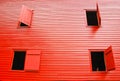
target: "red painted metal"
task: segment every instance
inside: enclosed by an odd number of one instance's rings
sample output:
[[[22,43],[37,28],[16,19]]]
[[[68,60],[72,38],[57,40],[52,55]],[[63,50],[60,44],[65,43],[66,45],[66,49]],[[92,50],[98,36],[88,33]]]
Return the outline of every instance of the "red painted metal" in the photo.
[[[20,13],[19,24],[18,25],[22,22],[23,23],[29,26],[30,27],[32,22],[33,10],[28,8],[29,7],[27,7],[23,5],[22,4],[21,15]],[[19,27],[20,26],[18,26],[18,27]]]
[[[96,5],[97,11],[98,21],[100,27],[101,24],[101,18],[99,8],[98,3]]]
[[[33,71],[34,72],[35,71],[39,71],[40,63],[40,50],[27,50],[27,53],[25,61],[25,71]]]
[[[83,81],[96,80],[94,81],[100,80],[104,81],[105,80],[111,80],[115,81],[116,80],[120,81],[120,55],[119,57],[120,51],[120,22],[119,24],[120,16],[120,0],[97,0],[97,1],[99,8],[101,19],[101,26],[98,28],[88,27],[86,24],[86,16],[85,9],[96,9],[96,0],[41,0],[37,1],[29,0],[1,0],[0,3],[0,59],[0,80],[3,81],[57,81],[61,80],[66,81]],[[40,62],[39,71],[35,72],[34,71],[30,72],[24,70],[22,71],[15,71],[11,70],[12,62],[14,55],[14,50],[32,50],[32,49],[41,51],[40,56]],[[106,72],[92,72],[90,68],[90,62],[91,60],[89,56],[89,50],[87,49],[105,49],[109,46],[110,46],[111,44],[115,63],[115,70],[110,71]],[[31,28],[17,28],[21,10],[23,4],[29,8],[33,8],[35,10],[34,11]]]
[[[115,69],[114,57],[113,56],[112,47],[111,46],[109,47],[105,50],[105,54],[106,66],[108,71]]]

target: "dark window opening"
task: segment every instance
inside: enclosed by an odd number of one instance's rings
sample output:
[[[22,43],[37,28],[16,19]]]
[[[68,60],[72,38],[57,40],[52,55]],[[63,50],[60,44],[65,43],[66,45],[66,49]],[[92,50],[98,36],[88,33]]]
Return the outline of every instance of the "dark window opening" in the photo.
[[[24,70],[24,66],[26,53],[25,51],[14,51],[14,57],[13,61],[12,70]]]
[[[92,66],[92,71],[106,71],[105,63],[104,58],[104,52],[91,52],[91,56]]]
[[[20,22],[20,26],[22,27],[29,26],[27,24]]]
[[[87,21],[88,26],[98,26],[98,20],[97,15],[97,11],[86,11]]]

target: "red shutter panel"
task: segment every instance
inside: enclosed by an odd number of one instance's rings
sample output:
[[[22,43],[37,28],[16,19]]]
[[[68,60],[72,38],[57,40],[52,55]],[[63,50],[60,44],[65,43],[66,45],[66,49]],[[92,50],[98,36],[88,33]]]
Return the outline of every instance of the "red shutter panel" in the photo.
[[[36,54],[40,55],[41,51],[39,50],[27,50],[27,54]]]
[[[98,5],[98,2],[96,5],[97,9],[97,13],[98,21],[99,27],[101,24],[101,20],[100,13]]]
[[[40,51],[38,50],[28,50],[27,53],[25,63],[25,70],[28,71],[39,71],[40,61]]]
[[[23,23],[29,26],[30,28],[32,20],[33,10],[30,9],[23,5],[22,8],[19,21],[21,23]]]
[[[113,56],[112,47],[111,46],[109,47],[105,50],[105,56],[106,68],[108,71],[115,69],[115,65]]]

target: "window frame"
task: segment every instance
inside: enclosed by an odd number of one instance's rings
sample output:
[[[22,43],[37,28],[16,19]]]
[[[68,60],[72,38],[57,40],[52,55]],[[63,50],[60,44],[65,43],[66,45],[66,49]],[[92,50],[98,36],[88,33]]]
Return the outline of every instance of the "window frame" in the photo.
[[[13,50],[12,53],[12,59],[11,63],[12,61],[11,66],[11,71],[24,71],[25,69],[22,70],[18,70],[12,69],[13,64],[14,60],[15,51],[19,51],[24,52],[22,51],[26,52],[26,50]],[[25,66],[25,61],[24,62],[24,68]],[[26,59],[26,53],[25,55],[25,59]]]
[[[85,19],[86,23],[86,27],[91,27],[89,28],[93,27],[98,28],[100,27],[98,15],[97,16],[98,11],[95,9],[85,9]],[[90,12],[95,11],[96,12],[98,25],[94,26],[96,25],[88,25],[87,18],[87,13],[86,12],[88,11],[92,11]]]
[[[26,57],[27,57],[27,55],[34,55],[32,51],[30,54],[27,54],[29,52],[34,50],[36,50],[36,51],[34,51],[35,53],[39,51],[39,54],[35,54],[35,55],[40,55],[40,58],[41,58],[41,55],[40,54],[41,54],[41,50],[40,49],[21,49],[21,50],[20,49],[14,49],[12,51],[11,67],[10,68],[11,68],[11,71],[16,71],[19,72],[20,71],[20,72],[40,72],[38,70],[32,70],[30,71],[30,70],[26,70],[25,66],[26,67]],[[23,70],[14,70],[12,69],[13,61],[14,61],[14,53],[15,51],[25,51],[26,52],[25,61],[24,61],[24,69]],[[39,62],[39,67],[40,67],[40,62]],[[40,70],[40,68],[39,69]],[[40,61],[40,60],[39,61]]]
[[[88,49],[89,51],[89,55],[90,67],[90,71],[93,72],[108,72],[114,70],[115,70],[115,60],[114,59],[113,50],[111,45],[106,48],[108,49]],[[91,53],[92,52],[102,52],[100,51],[104,52],[104,58],[105,66],[106,70],[104,71],[93,71],[92,68]],[[110,63],[114,64],[112,67],[113,67],[113,69],[109,69],[107,68],[111,68],[109,65],[108,67],[108,60],[108,56],[106,56],[106,51],[108,51],[108,53],[110,48],[110,52],[109,54],[112,54],[111,58],[110,56],[109,58],[113,60],[110,62],[109,63]],[[107,53],[107,55],[108,55],[108,54]]]
[[[106,50],[104,49],[88,49],[89,51],[89,55],[90,67],[90,71],[94,73],[94,72],[97,73],[95,72],[103,73],[107,72],[106,64],[105,53],[104,54],[104,58],[105,66],[106,70],[104,71],[93,71],[92,68],[92,63],[91,56],[91,52],[104,52]]]
[[[22,5],[22,9],[21,9],[21,12],[18,20],[18,27],[17,28],[31,28],[32,20],[33,19],[33,12],[34,10],[29,8],[27,6]],[[20,26],[21,23],[25,24],[26,26]],[[27,20],[27,18],[26,17],[28,17],[29,14],[30,17],[29,16],[30,20]],[[26,23],[26,22],[29,22],[29,23]],[[30,14],[28,12],[30,12]],[[27,16],[26,15],[27,15]],[[26,16],[26,17],[25,16]],[[26,21],[25,21],[26,20]]]
[[[85,19],[86,23],[85,21],[86,24],[86,27],[98,28],[101,27],[101,20],[100,11],[98,3],[96,3],[96,9],[84,9],[85,11],[85,17],[86,15]],[[86,11],[96,11],[97,12],[96,16],[97,15],[98,26],[90,25],[88,25],[87,20],[87,16]]]

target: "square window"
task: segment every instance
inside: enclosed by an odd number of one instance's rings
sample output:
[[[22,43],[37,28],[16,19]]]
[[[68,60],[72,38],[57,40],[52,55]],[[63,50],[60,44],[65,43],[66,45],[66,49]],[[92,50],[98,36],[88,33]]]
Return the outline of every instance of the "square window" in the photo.
[[[100,11],[98,6],[98,2],[96,5],[96,9],[86,9],[86,13],[87,23],[88,26],[97,27],[101,26],[101,20]]]
[[[13,61],[12,70],[24,70],[24,66],[26,53],[25,51],[14,51],[14,57]]]
[[[86,11],[87,22],[88,26],[98,26],[100,24],[98,24],[97,11]]]
[[[32,71],[39,71],[40,61],[40,55],[41,51],[39,50],[29,50],[25,51],[14,51],[14,55],[12,67],[12,70],[19,70]]]
[[[19,28],[30,28],[31,26],[33,13],[33,10],[32,10],[27,7],[23,5],[22,8],[19,20],[18,25]]]
[[[114,70],[115,69],[114,56],[113,58],[112,46],[109,46],[107,49],[103,50],[102,51],[97,49],[98,50],[91,50],[90,53],[91,57],[91,61],[92,71],[107,71]]]
[[[92,66],[92,71],[106,71],[106,68],[104,58],[104,52],[103,51],[97,52],[93,52],[95,51],[91,52],[91,56]]]

